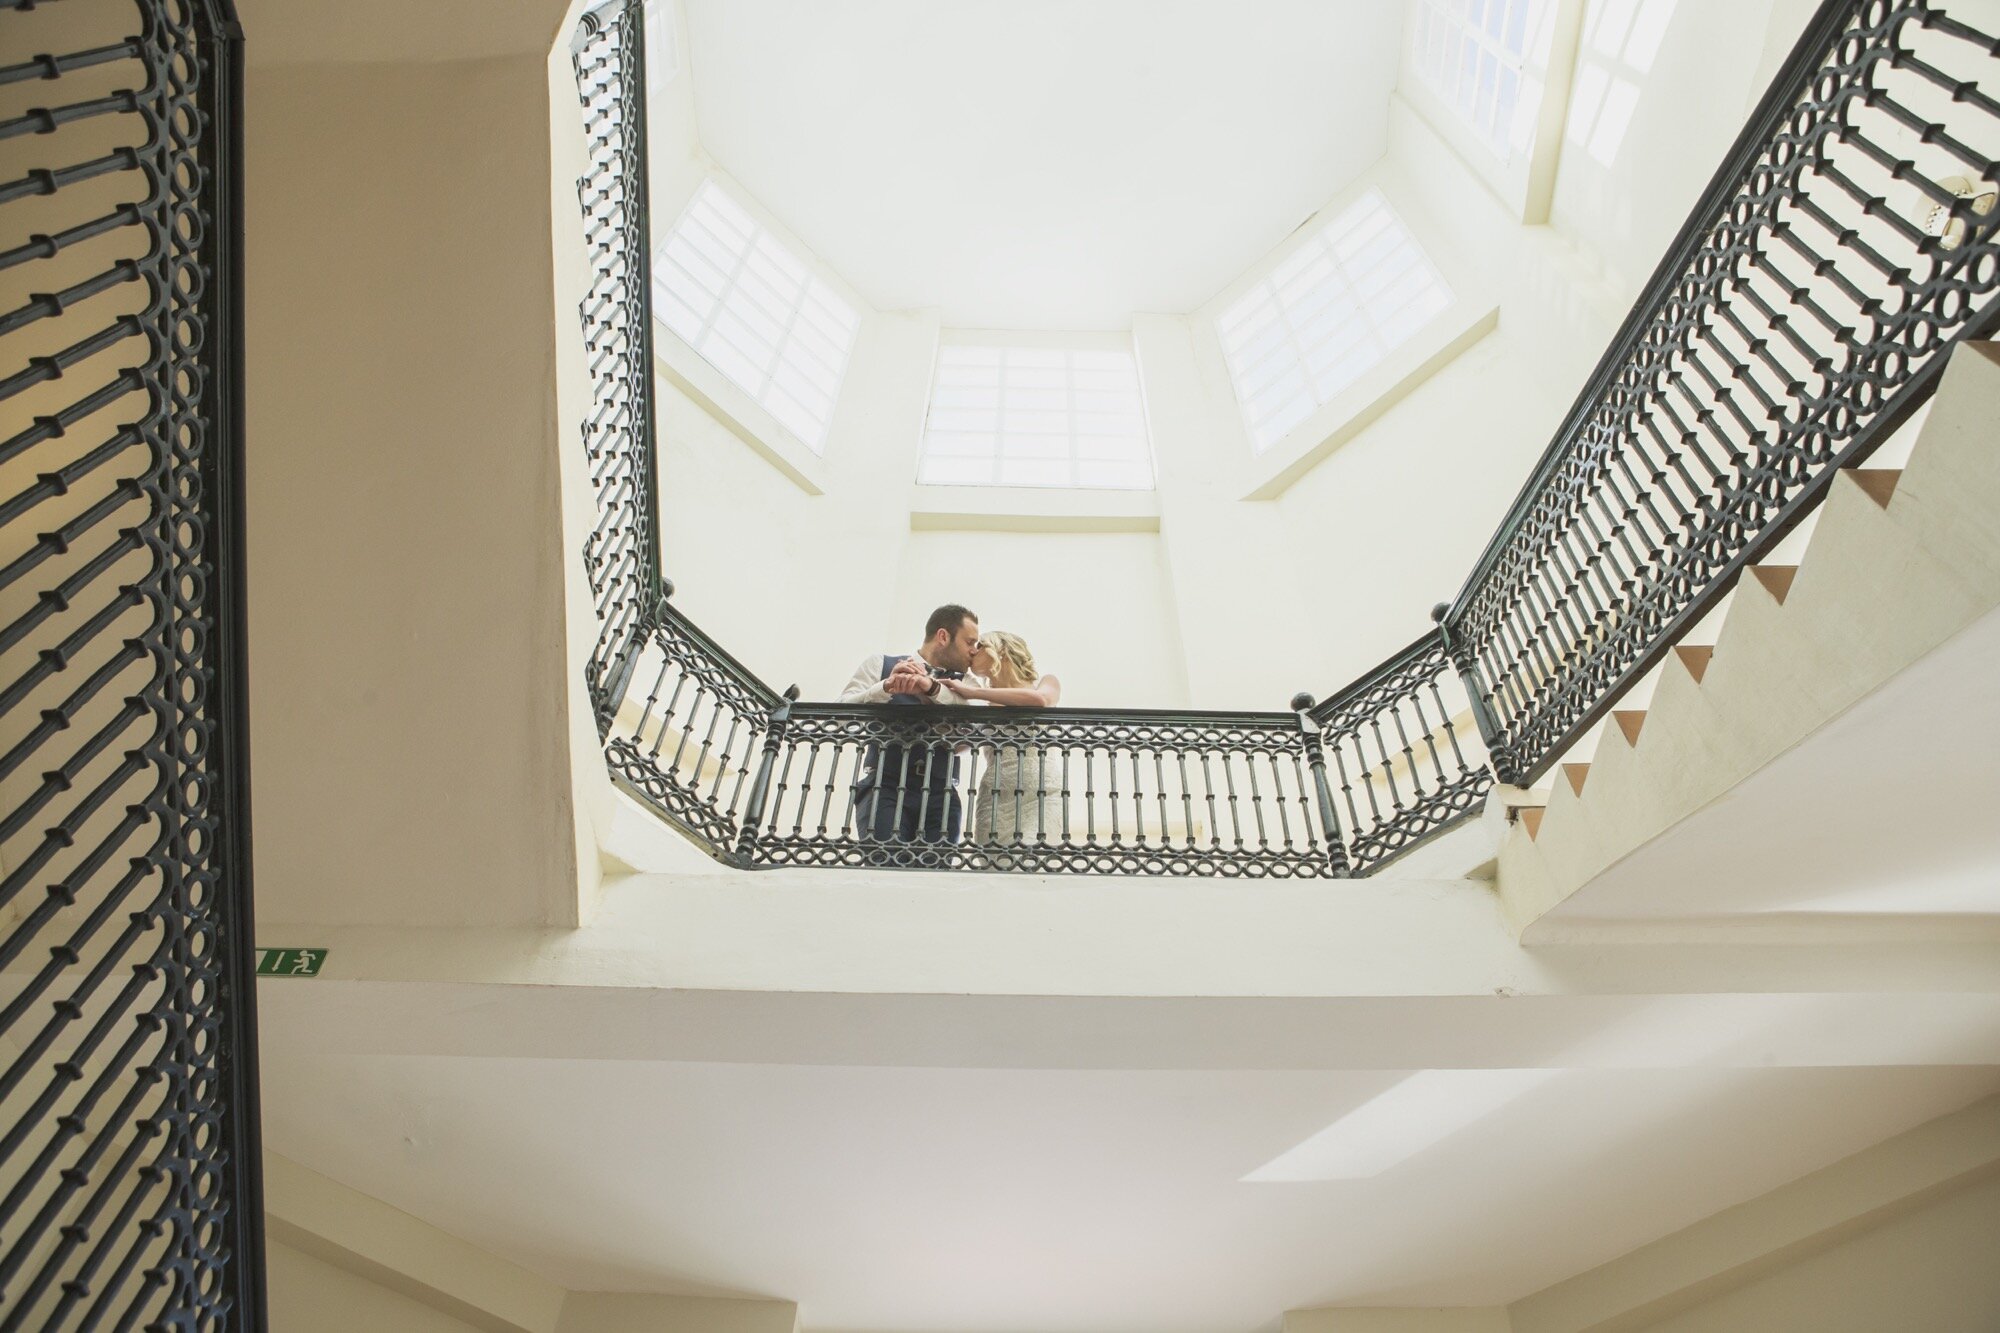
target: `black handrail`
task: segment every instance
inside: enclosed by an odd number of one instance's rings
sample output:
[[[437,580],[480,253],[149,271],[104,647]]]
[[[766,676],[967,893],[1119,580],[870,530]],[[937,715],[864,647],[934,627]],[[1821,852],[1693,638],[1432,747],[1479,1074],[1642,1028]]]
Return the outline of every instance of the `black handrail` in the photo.
[[[596,523],[584,546],[583,557],[600,632],[587,668],[586,688],[602,732],[624,693],[650,611],[664,595],[660,553],[651,282],[649,182],[645,104],[645,37],[643,5],[611,0],[580,17],[571,43],[572,67],[586,115],[583,129],[588,167],[576,183],[592,279],[579,309],[593,390],[592,408],[583,428],[585,458],[595,498]]]
[[[1674,240],[1455,600],[1443,623],[1468,659],[1500,776],[1524,785],[1548,770],[1817,503],[1838,469],[1855,465],[1881,445],[1932,392],[1951,346],[1999,328],[1994,214],[1981,216],[1938,182],[1963,175],[1995,188],[1996,101],[1995,40],[1920,0],[1828,0],[1815,15]],[[1967,231],[1951,249],[1898,214],[1924,202],[1947,206]]]
[[[0,573],[10,617],[0,631],[0,907],[8,912],[0,957],[12,980],[0,1020],[8,1052],[0,1078],[0,1330],[172,1327],[258,1331],[266,1326],[251,898],[244,571],[243,118],[241,33],[229,0],[48,5],[0,0],[0,83],[29,107],[0,121],[21,175],[0,180],[0,265],[27,300],[0,313],[0,458],[17,482],[0,504],[8,557]]]
[[[1616,335],[1456,599],[1434,611],[1437,628],[1320,704],[1301,694],[1289,714],[965,710],[800,704],[771,690],[660,599],[649,602],[638,633],[614,638],[649,687],[643,703],[611,698],[601,713],[613,775],[720,859],[741,866],[811,864],[1168,874],[1365,874],[1478,812],[1494,779],[1525,784],[1546,772],[1824,493],[1834,472],[1875,450],[1932,392],[1951,346],[2000,327],[2000,214],[1977,212],[1972,199],[2000,184],[2000,41],[1922,0],[1828,0],[1815,15]],[[1254,805],[1298,814],[1305,828],[1219,837],[1236,762],[1271,757]],[[642,122],[644,87],[629,64],[584,97],[611,100]],[[1901,213],[1920,204],[1940,205],[1954,235],[1927,235]],[[1170,776],[1166,757],[1204,759],[1221,781]],[[626,507],[606,523],[657,521],[602,487],[599,504]],[[641,0],[613,0],[629,47]],[[644,249],[645,217],[626,214],[620,237]],[[628,366],[618,384],[653,386]]]

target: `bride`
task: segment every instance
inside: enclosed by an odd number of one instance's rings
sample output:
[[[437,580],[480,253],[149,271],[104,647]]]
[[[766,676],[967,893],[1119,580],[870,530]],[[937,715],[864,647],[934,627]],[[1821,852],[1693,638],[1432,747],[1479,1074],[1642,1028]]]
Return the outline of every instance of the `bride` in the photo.
[[[1060,762],[1037,750],[1006,744],[986,748],[984,769],[975,793],[971,839],[974,844],[990,845],[1059,842],[1062,837]],[[943,685],[964,698],[1001,706],[1036,708],[1053,707],[1061,700],[1061,682],[1053,675],[1040,673],[1028,645],[1017,635],[995,630],[981,637],[970,672],[992,682],[983,687],[966,680],[944,679]]]

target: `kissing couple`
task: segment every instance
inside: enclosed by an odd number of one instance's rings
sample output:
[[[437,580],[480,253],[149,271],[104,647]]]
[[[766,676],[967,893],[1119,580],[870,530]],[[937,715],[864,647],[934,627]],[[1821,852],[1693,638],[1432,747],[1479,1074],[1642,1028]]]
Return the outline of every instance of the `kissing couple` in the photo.
[[[935,610],[926,622],[924,642],[913,654],[881,654],[863,660],[840,697],[841,704],[972,705],[1023,708],[1052,708],[1061,698],[1061,684],[1054,675],[1041,673],[1025,640],[1004,631],[982,632],[977,616],[963,605],[949,604]],[[958,755],[947,746],[894,740],[868,746],[853,786],[854,810],[861,839],[879,843],[957,843],[963,830]],[[971,756],[980,773],[973,789],[972,843],[982,845],[1017,844],[1061,836],[1060,781],[1041,753],[1018,746],[985,745]]]

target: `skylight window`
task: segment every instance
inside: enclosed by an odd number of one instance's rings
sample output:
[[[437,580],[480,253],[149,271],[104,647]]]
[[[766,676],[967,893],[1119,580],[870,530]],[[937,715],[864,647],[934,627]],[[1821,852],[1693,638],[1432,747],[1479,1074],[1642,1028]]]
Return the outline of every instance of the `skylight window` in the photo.
[[[821,452],[859,322],[858,312],[712,181],[703,183],[655,257],[655,309],[663,322],[814,452]]]
[[[1418,0],[1413,31],[1413,59],[1420,76],[1445,103],[1455,109],[1473,130],[1506,160],[1518,146],[1513,131],[1524,85],[1523,66],[1531,18],[1539,0]]]
[[[1382,360],[1452,303],[1452,293],[1417,241],[1377,191],[1370,191],[1279,264],[1273,272],[1221,314],[1217,329],[1254,446],[1261,453]]]
[[[1150,489],[1154,481],[1136,361],[1130,350],[948,344],[940,348],[922,448],[918,480],[925,484]]]

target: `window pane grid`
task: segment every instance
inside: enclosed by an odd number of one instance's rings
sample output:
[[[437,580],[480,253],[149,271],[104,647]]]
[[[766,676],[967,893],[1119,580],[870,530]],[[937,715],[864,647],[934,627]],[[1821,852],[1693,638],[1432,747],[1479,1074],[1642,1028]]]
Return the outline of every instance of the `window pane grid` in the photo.
[[[1149,489],[1154,483],[1136,364],[1130,352],[1090,350],[954,345],[941,348],[925,430],[918,480],[928,484]]]
[[[1223,313],[1216,322],[1229,369],[1255,448],[1261,453],[1372,367],[1451,302],[1450,288],[1378,191],[1370,191]]]
[[[821,451],[859,321],[858,312],[812,274],[809,266],[768,233],[714,183],[705,181],[658,251],[655,272],[656,298],[666,325],[815,452]]]
[[[1537,0],[1419,0],[1412,45],[1413,59],[1419,74],[1445,104],[1456,109],[1474,131],[1506,160],[1513,151],[1511,131],[1520,99],[1527,37]]]

